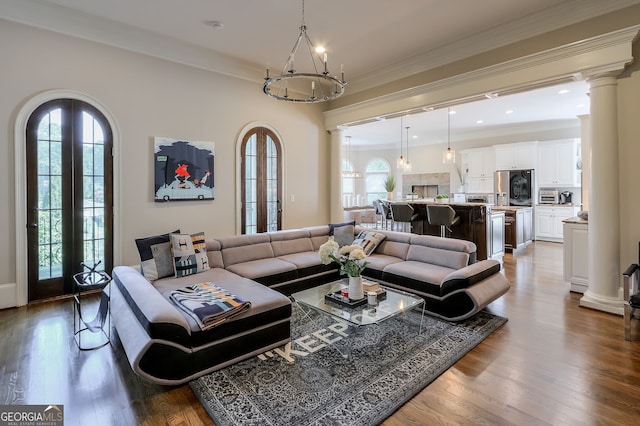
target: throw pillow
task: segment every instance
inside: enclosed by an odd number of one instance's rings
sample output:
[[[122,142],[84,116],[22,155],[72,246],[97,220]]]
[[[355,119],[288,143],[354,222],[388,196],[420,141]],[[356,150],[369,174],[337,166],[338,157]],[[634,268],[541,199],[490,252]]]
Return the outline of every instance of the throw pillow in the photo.
[[[329,236],[334,236],[334,241],[336,241],[340,247],[352,244],[355,232],[355,221],[350,221],[352,222],[348,222],[337,224],[329,224]]]
[[[193,234],[170,234],[171,250],[173,254],[175,277],[182,277],[205,271],[209,269],[204,232]]]
[[[170,240],[169,233],[165,234],[136,239],[135,242],[139,253],[141,264],[141,271],[145,278],[151,282],[163,277],[174,275],[173,266],[173,260],[170,249],[169,240]],[[181,230],[177,230],[172,233],[179,233]]]
[[[351,244],[360,245],[363,249],[366,255],[369,256],[375,249],[385,238],[384,234],[372,231],[361,231],[356,237]]]

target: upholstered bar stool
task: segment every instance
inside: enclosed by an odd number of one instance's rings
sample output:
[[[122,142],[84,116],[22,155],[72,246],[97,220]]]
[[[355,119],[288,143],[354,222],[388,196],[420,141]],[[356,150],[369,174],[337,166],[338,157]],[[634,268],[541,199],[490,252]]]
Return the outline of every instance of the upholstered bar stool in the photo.
[[[390,206],[391,209],[392,227],[397,223],[402,225],[403,232],[407,232],[407,223],[409,226],[409,233],[411,230],[411,223],[419,217],[414,211],[413,207],[406,203],[391,203]]]
[[[430,225],[439,225],[441,229],[440,236],[444,238],[446,237],[446,231],[452,232],[450,227],[455,225],[460,222],[460,217],[455,215],[455,211],[450,205],[427,205],[427,218]]]

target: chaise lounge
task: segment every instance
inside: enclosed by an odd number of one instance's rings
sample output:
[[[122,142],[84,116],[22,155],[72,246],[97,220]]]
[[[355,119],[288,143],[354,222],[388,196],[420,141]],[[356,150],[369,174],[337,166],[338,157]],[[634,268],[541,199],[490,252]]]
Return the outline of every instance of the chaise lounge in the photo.
[[[290,341],[291,302],[287,295],[339,278],[339,272],[336,264],[322,265],[317,250],[337,228],[326,225],[254,235],[244,235],[206,240],[206,253],[209,269],[199,273],[179,278],[165,277],[151,281],[134,268],[126,266],[114,267],[111,288],[111,307],[112,319],[132,369],[144,379],[164,385],[181,384],[202,375],[285,344]],[[363,274],[384,284],[420,295],[426,300],[426,313],[451,321],[459,321],[474,315],[509,289],[509,283],[500,271],[500,264],[493,260],[475,261],[475,244],[466,241],[388,231],[373,231],[351,225],[340,231],[343,239],[358,236],[382,238],[367,259],[369,263]],[[184,286],[202,282],[211,282],[252,303],[249,309],[213,328],[202,331],[194,320],[180,310],[169,298],[171,292]]]

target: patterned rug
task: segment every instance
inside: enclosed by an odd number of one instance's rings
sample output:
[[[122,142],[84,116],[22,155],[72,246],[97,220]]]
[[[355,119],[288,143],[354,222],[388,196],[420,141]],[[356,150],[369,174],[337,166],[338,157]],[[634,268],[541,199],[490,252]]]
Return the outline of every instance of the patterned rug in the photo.
[[[237,425],[377,425],[424,388],[469,351],[505,323],[506,319],[483,312],[462,323],[449,323],[412,311],[390,319],[378,325],[356,327],[327,314],[304,310],[294,304],[292,327],[292,343],[194,380],[189,384],[217,426]]]

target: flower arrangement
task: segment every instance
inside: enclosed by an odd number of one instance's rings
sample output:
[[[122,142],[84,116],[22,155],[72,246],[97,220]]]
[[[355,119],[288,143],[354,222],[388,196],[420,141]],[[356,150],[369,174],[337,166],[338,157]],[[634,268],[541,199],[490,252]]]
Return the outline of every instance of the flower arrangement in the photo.
[[[359,277],[362,272],[368,263],[365,261],[366,255],[362,247],[358,245],[351,245],[340,247],[331,236],[328,241],[320,246],[319,252],[322,263],[326,265],[332,262],[334,262],[340,265],[340,275],[347,275],[350,277]]]

